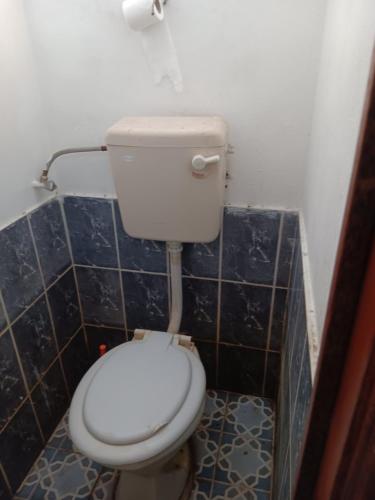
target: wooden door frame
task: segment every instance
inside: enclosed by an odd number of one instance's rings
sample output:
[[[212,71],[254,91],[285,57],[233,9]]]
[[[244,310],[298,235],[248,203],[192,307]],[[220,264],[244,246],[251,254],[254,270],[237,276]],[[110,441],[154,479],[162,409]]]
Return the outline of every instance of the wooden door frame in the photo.
[[[374,49],[369,81],[353,171],[336,259],[335,267],[325,322],[323,330],[321,349],[314,385],[310,412],[293,496],[294,500],[343,500],[341,484],[347,483],[347,475],[351,470],[351,476],[356,465],[352,459],[361,445],[358,440],[353,439],[360,416],[365,417],[371,409],[369,404],[355,404],[356,401],[363,403],[364,391],[370,394],[370,386],[375,376],[375,365],[370,363],[371,357],[371,348],[367,353],[367,360],[362,360],[365,369],[368,364],[369,369],[354,390],[358,392],[351,395],[349,406],[344,406],[345,410],[346,425],[341,425],[341,434],[338,434],[338,415],[340,389],[345,385],[345,369],[349,369],[349,378],[360,376],[348,367],[348,362],[353,351],[353,340],[355,336],[355,326],[360,320],[361,309],[365,293],[366,276],[370,271],[370,259],[375,233],[375,51]],[[375,325],[375,305],[367,310],[369,324]],[[337,452],[338,440],[344,453],[338,457]],[[366,437],[370,438],[370,427]],[[336,430],[336,435],[334,440],[332,435]]]

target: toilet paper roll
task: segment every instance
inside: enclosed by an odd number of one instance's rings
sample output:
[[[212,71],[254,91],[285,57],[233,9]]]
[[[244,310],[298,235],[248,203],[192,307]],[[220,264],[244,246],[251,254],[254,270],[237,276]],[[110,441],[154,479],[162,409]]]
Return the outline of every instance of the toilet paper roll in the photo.
[[[167,20],[164,15],[162,0],[125,0],[122,5],[124,16],[130,28],[140,33],[143,48],[151,70],[153,75],[154,83],[159,84],[166,76],[171,82],[176,92],[182,92],[183,88],[183,82],[176,50],[173,41]]]
[[[123,14],[131,29],[137,31],[141,31],[151,26],[160,22],[164,19],[164,13],[162,0],[125,0],[122,5]]]

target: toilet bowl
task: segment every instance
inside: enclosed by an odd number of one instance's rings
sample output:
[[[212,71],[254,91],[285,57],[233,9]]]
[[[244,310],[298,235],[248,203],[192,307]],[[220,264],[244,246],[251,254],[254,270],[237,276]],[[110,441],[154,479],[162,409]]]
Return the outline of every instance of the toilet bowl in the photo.
[[[189,337],[175,334],[137,330],[133,340],[119,346],[97,360],[84,376],[76,390],[71,405],[69,417],[69,426],[72,440],[76,447],[85,455],[101,464],[121,471],[116,493],[116,500],[177,500],[181,497],[190,472],[189,455],[186,443],[198,424],[203,411],[205,399],[205,373],[197,351]]]

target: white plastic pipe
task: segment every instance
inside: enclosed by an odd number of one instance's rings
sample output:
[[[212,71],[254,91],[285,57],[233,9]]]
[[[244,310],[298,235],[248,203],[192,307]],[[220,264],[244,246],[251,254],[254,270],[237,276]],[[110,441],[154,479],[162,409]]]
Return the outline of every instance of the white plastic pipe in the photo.
[[[182,244],[179,242],[167,242],[167,248],[169,256],[171,283],[171,309],[169,325],[167,331],[170,333],[179,333],[181,323],[183,303],[182,288],[182,279],[181,262]]]

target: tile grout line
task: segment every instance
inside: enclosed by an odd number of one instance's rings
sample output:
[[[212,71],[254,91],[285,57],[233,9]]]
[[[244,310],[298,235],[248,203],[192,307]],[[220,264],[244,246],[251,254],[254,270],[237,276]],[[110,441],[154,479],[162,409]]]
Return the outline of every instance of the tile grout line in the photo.
[[[20,410],[25,403],[30,402],[31,409],[43,444],[45,440],[41,425],[33,403],[32,401],[30,388],[26,376],[16,341],[14,335],[12,326],[10,323],[10,319],[4,303],[2,293],[0,295],[1,303],[2,307],[3,306],[5,318],[9,326],[9,330],[10,336],[17,360],[21,376],[24,386],[26,396],[22,403],[14,414],[9,419],[6,423],[1,430],[0,434],[2,434]]]
[[[120,284],[121,302],[122,311],[124,326],[124,330],[126,342],[129,340],[127,324],[127,320],[125,302],[125,297],[122,276],[119,246],[116,219],[115,209],[113,200],[110,201],[111,206],[112,216],[112,220],[114,231],[114,236],[116,252],[117,262],[118,266],[119,286]]]
[[[47,292],[61,280],[73,267],[71,264],[64,272],[60,274],[56,280],[55,280],[44,290],[27,306],[23,309],[23,311],[12,320],[11,321],[9,317],[9,326],[8,326],[0,333],[0,337],[6,332],[8,328],[14,326],[16,322],[21,319],[24,315],[26,313],[42,298],[45,293],[46,292]],[[5,301],[3,308],[5,312]]]
[[[274,489],[275,483],[275,473],[276,467],[275,469],[276,449],[276,402],[273,406],[273,419],[272,440],[272,469],[271,478],[270,497],[272,500],[273,496]],[[280,375],[279,380],[280,382],[281,374],[281,362],[280,364]]]
[[[297,263],[298,255],[298,250],[295,244],[293,255],[293,264],[295,264],[291,278],[291,288],[292,292],[297,290],[296,281],[296,274],[295,270],[296,270]],[[288,337],[293,343],[290,347],[292,348],[288,350],[289,364],[289,369],[291,366],[292,356],[294,348],[294,345],[295,335],[297,327],[297,323],[296,322],[293,329],[290,333]],[[301,304],[299,301],[296,313],[297,317],[300,309]]]
[[[31,236],[32,242],[36,256],[38,266],[42,281],[42,284],[44,289],[45,299],[49,317],[54,341],[58,360],[61,372],[63,377],[65,389],[67,396],[71,396],[66,377],[65,371],[59,353],[59,346],[57,338],[55,323],[47,291],[46,283],[42,267],[38,250],[36,242],[34,233],[32,227],[30,214],[29,216],[28,214],[27,219]]]
[[[279,266],[279,261],[284,222],[284,215],[285,214],[281,213],[278,232],[278,238],[276,252],[272,291],[271,295],[270,312],[267,333],[267,339],[265,359],[263,378],[262,391],[262,395],[265,396],[266,383],[267,379],[268,359],[268,355],[270,346],[272,331],[274,309],[275,297],[276,292],[275,291],[277,281]]]
[[[288,424],[288,438],[287,457],[288,455],[288,448],[289,450],[289,462],[286,466],[288,469],[289,478],[290,486],[290,498],[291,496],[291,490],[292,486],[291,477],[291,437],[292,439],[291,432],[292,423],[291,418],[291,388],[290,379],[291,381],[290,374],[290,360],[289,358],[288,365],[288,371],[287,375],[288,379],[288,391],[289,397],[288,395],[289,403],[288,414],[287,418]],[[288,357],[289,357],[289,353],[287,352]]]
[[[5,319],[8,326],[7,331],[9,331],[10,338],[16,357],[19,371],[21,375],[24,391],[25,395],[21,402],[15,409],[12,414],[7,421],[2,427],[0,431],[0,436],[5,430],[9,424],[14,419],[18,412],[23,406],[28,401],[32,407],[31,395],[26,377],[23,368],[22,362],[14,336],[12,329],[9,323],[9,317],[6,309],[1,290],[0,291],[0,304],[3,308]],[[43,441],[44,441],[44,437],[41,431],[39,421],[37,421],[37,427]]]
[[[65,352],[67,348],[71,343],[77,335],[82,327],[83,326],[79,326],[66,344],[61,348],[60,353],[56,353],[52,360],[44,371],[43,373],[32,386],[28,389],[31,395],[36,389],[37,389],[52,367],[58,360],[59,356],[60,356]],[[17,413],[20,407],[23,403],[17,407],[17,409],[13,416]],[[7,424],[5,425],[8,425],[8,421]]]
[[[288,441],[285,459],[291,446],[291,421],[290,417],[291,413],[290,403],[291,399],[290,394],[290,353],[286,352],[287,342],[290,336],[290,333],[288,333],[289,307],[291,295],[291,291],[293,287],[293,266],[297,245],[297,236],[298,222],[293,235],[293,244],[291,254],[290,266],[288,278],[286,304],[284,314],[284,324],[283,333],[280,351],[281,357],[281,373],[285,375],[280,380],[280,384],[276,402],[277,410],[280,406],[280,402],[282,397],[282,385],[287,385],[287,389],[289,396],[289,406],[287,409],[287,422],[289,437]],[[290,459],[289,461],[289,465],[287,464],[282,468],[281,481],[282,483],[284,476],[285,468],[289,467],[289,476],[291,473],[290,468],[291,470]],[[297,215],[297,221],[299,218],[299,212]],[[287,370],[285,366],[288,360]]]
[[[78,334],[82,327],[83,326],[79,326],[75,331],[74,333],[67,343],[61,348],[60,352],[56,354],[56,355],[53,359],[49,364],[38,381],[34,384],[30,390],[30,393],[33,393],[42,382],[51,368],[66,350],[67,348],[75,338]],[[68,391],[68,394],[70,394],[70,391]]]
[[[32,471],[36,465],[39,461],[45,451],[49,441],[55,433],[57,429],[60,425],[62,420],[65,418],[66,412],[65,412],[63,416],[59,421],[49,439],[46,443],[42,450],[40,452],[31,466],[28,470],[27,473],[18,487],[17,490],[18,491],[22,489],[25,482]],[[31,500],[33,494],[37,488],[39,486],[40,482],[36,482],[32,487],[28,497],[24,500]],[[54,458],[59,448],[55,448],[51,446],[55,451],[54,451],[52,459],[53,458]],[[13,498],[20,499],[21,499],[21,497],[16,496]]]
[[[251,346],[240,344],[234,344],[229,342],[220,342],[220,345],[223,345],[246,350],[252,350],[266,352],[265,349],[255,346]],[[85,322],[85,327],[100,328],[112,330],[121,330],[121,327],[109,325],[101,324],[89,323],[91,322]],[[194,340],[204,344],[217,344],[216,339],[205,339],[207,338],[194,337]],[[280,351],[269,349],[269,353],[280,354]],[[188,332],[184,331],[181,331],[182,334],[188,335]],[[133,329],[128,329],[129,334],[134,331]],[[230,392],[236,392],[235,390]]]
[[[206,281],[217,282],[221,281],[224,283],[230,283],[232,284],[248,286],[264,288],[273,288],[274,285],[251,282],[231,280],[227,279],[223,279],[208,277],[182,274],[182,279],[190,279]],[[147,271],[139,269],[134,269],[124,268],[120,267],[121,272],[162,276],[168,277],[168,272]],[[74,264],[75,267],[93,269],[103,270],[108,271],[117,271],[120,268],[113,267],[107,267],[94,265],[80,264]],[[287,290],[287,287],[281,286],[275,286],[275,288],[283,290]]]
[[[167,276],[167,272],[147,271],[139,269],[133,269],[118,267],[113,267],[107,266],[109,267],[95,265],[81,264],[75,264],[76,267],[93,269],[109,271],[117,271],[119,270],[123,272],[132,273],[144,274],[151,275]]]
[[[17,406],[15,410],[11,416],[1,429],[0,434],[5,430],[24,404],[28,399],[31,405],[32,401],[31,394],[39,387],[43,380],[47,375],[49,371],[56,362],[61,355],[66,351],[69,346],[77,336],[82,326],[79,326],[67,343],[64,346],[61,350],[60,354],[56,354],[43,373],[43,374],[31,388],[30,388],[25,375],[24,374],[22,365],[20,371],[23,377],[23,381],[26,387],[26,395],[22,402]],[[19,358],[18,349],[16,353],[19,364],[21,359]],[[16,345],[15,340],[13,345]]]
[[[301,364],[298,376],[298,380],[296,389],[295,400],[294,402],[290,401],[293,406],[291,414],[291,428],[293,425],[293,423],[295,415],[296,407],[298,396],[298,394],[301,382],[302,374],[302,367],[303,369],[302,361],[304,357],[306,350],[307,343],[307,339],[305,337],[301,358]]]
[[[2,464],[0,462],[0,474],[3,478],[5,482],[6,486],[7,490],[8,488],[8,492],[11,496],[13,494],[11,486],[5,470]]]
[[[217,388],[219,381],[219,369],[220,355],[219,350],[220,342],[221,320],[221,303],[222,281],[222,273],[223,251],[224,225],[224,208],[221,215],[221,226],[219,244],[218,280],[217,311],[217,326],[216,335],[215,358],[215,384]]]
[[[70,233],[67,221],[64,204],[64,198],[63,196],[59,198],[60,210],[62,217],[64,227],[65,231],[65,235],[69,251],[72,264],[73,272],[74,279],[77,293],[77,298],[80,311],[81,322],[87,353],[89,356],[89,347],[87,333],[85,326],[84,317],[79,285],[77,276],[76,267],[72,246],[70,237]]]

